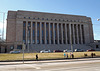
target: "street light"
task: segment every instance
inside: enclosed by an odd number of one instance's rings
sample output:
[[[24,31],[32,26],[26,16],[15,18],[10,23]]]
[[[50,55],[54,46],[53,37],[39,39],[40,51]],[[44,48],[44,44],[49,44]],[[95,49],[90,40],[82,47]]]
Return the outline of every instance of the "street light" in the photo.
[[[97,21],[100,21],[100,19],[97,19]]]
[[[100,19],[97,19],[97,21],[100,21]]]
[[[23,49],[22,47],[23,51],[23,64],[24,62],[24,55],[25,45],[23,41]]]

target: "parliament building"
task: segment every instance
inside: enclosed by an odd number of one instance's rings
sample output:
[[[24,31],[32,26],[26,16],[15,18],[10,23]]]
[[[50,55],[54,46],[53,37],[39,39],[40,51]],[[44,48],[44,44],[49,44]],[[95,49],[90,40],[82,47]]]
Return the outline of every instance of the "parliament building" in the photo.
[[[50,49],[51,51],[56,50],[62,50],[66,49],[71,50],[71,45],[73,46],[73,50],[76,49],[83,49],[83,50],[91,48],[92,47],[88,46],[90,44],[94,42],[93,29],[91,18],[86,16],[74,15],[65,14],[51,13],[40,12],[30,11],[25,11],[20,10],[16,11],[8,11],[7,20],[7,25],[6,42],[10,45],[7,47],[11,47],[11,49],[22,49],[23,43],[25,46],[25,50],[29,52],[37,52],[41,50],[47,49],[48,50]]]

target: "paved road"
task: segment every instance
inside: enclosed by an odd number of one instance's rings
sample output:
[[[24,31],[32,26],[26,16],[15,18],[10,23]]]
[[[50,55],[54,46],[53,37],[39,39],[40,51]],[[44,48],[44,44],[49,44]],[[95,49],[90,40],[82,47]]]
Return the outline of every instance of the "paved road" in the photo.
[[[31,63],[27,62],[24,64],[19,64],[21,63],[15,64],[11,64],[7,65],[9,64],[5,64],[1,63],[3,64],[0,63],[1,64],[0,67],[0,71],[81,71],[79,70],[84,71],[100,71],[100,58],[96,59],[85,59],[81,60],[83,59],[77,60],[75,60],[71,61],[73,60],[69,61],[62,60],[56,61],[58,60],[52,61],[43,61]]]

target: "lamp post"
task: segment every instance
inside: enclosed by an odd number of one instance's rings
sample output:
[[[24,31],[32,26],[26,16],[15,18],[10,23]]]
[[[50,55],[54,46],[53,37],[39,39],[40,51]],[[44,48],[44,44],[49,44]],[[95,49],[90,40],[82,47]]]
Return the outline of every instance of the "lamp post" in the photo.
[[[2,42],[4,39],[4,24],[5,16],[5,12],[0,12],[1,13],[3,14],[3,25],[2,36]]]
[[[25,44],[23,42],[23,64],[24,62],[24,56]]]

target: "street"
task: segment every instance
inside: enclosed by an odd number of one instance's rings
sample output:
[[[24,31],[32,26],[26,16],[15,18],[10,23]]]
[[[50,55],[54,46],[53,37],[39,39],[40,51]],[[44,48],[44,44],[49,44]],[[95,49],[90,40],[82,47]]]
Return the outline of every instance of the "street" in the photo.
[[[24,64],[15,62],[15,65],[14,62],[11,64],[7,64],[4,62],[0,63],[0,71],[81,71],[79,70],[84,71],[100,71],[100,58],[96,58],[92,59],[93,58],[89,58],[85,59],[75,59],[67,61],[68,60],[59,60],[45,61],[33,61],[25,62]],[[10,63],[12,62],[7,62]]]

